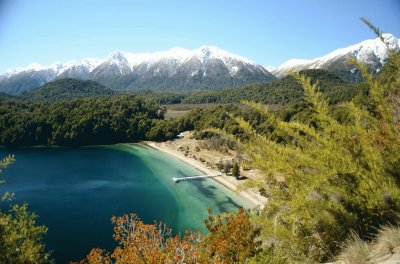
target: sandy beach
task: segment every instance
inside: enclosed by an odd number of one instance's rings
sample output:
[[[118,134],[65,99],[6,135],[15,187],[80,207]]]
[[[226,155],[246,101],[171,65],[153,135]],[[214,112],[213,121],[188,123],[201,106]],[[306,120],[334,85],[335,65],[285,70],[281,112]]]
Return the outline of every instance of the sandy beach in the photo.
[[[212,174],[219,174],[220,172],[216,170],[209,168],[204,164],[198,160],[186,156],[182,153],[174,149],[169,145],[164,142],[159,143],[147,141],[143,144],[163,152],[176,158],[186,163],[207,175]],[[235,179],[234,177],[223,174],[223,175],[218,177],[212,178],[214,180],[228,188],[238,193],[242,197],[255,207],[263,208],[267,202],[267,198],[264,197],[252,190],[245,190],[238,192],[237,189],[242,183]]]

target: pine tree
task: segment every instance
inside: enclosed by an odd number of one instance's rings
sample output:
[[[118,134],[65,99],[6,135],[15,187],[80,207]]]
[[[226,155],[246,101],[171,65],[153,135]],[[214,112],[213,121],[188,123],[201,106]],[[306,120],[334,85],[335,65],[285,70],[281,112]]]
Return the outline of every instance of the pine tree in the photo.
[[[254,181],[253,185],[270,190],[271,195],[268,204],[259,216],[254,217],[255,222],[262,227],[262,237],[267,244],[271,245],[272,254],[294,261],[304,261],[305,257],[313,261],[326,261],[338,252],[340,245],[347,237],[351,230],[355,230],[361,238],[366,238],[382,224],[395,223],[398,218],[397,213],[400,209],[400,134],[399,117],[400,53],[390,52],[390,57],[379,78],[375,79],[369,74],[364,66],[359,65],[370,88],[367,100],[361,104],[351,102],[344,105],[350,114],[351,123],[341,123],[333,117],[327,101],[319,90],[318,82],[314,83],[307,77],[297,74],[292,75],[304,86],[305,99],[311,114],[307,122],[292,121],[288,122],[283,121],[262,105],[248,103],[263,115],[273,127],[273,132],[267,135],[258,133],[249,123],[239,118],[235,119],[249,136],[250,141],[240,143],[251,160],[249,165],[260,168],[266,176],[261,180]],[[284,180],[277,181],[277,177]]]

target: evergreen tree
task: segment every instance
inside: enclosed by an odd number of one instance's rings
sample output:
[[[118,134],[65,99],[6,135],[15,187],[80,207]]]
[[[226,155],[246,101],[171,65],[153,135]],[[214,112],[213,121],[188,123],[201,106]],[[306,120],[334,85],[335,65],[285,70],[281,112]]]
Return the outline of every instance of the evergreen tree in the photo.
[[[274,255],[280,255],[293,261],[300,261],[307,257],[313,261],[325,261],[338,252],[340,243],[344,241],[352,230],[356,230],[361,238],[366,238],[382,224],[394,223],[398,218],[397,213],[400,209],[399,173],[400,169],[400,144],[398,114],[400,64],[399,60],[400,54],[392,54],[379,79],[373,79],[363,66],[359,65],[367,79],[370,88],[368,105],[358,105],[352,101],[345,105],[351,115],[351,123],[342,124],[332,117],[328,104],[318,88],[318,83],[312,83],[309,78],[302,75],[293,75],[303,84],[305,96],[311,115],[308,122],[293,121],[289,122],[282,121],[269,110],[260,105],[250,104],[266,117],[275,130],[268,137],[259,133],[247,122],[238,118],[237,121],[250,137],[250,141],[242,143],[250,158],[251,165],[262,169],[265,175],[264,180],[253,182],[269,191],[269,204],[261,214],[254,219],[262,226],[263,239],[269,242]],[[277,178],[285,178],[278,182]]]
[[[26,204],[21,206],[17,205],[12,206],[8,213],[0,211],[0,263],[24,263],[28,264],[45,263],[52,263],[50,255],[46,250],[43,241],[43,236],[47,233],[47,228],[36,224],[37,215],[30,213],[27,208]],[[14,156],[10,156],[0,161],[0,171],[10,165],[14,160]],[[3,196],[2,201],[9,200],[13,196],[7,193]]]

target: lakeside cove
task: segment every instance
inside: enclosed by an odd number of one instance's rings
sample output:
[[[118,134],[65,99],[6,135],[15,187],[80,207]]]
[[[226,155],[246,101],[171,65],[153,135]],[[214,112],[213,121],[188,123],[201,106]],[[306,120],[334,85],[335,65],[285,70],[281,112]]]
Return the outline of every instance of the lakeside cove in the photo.
[[[115,245],[112,235],[112,226],[110,220],[112,215],[120,216],[134,212],[146,223],[161,221],[165,223],[177,233],[187,229],[206,231],[202,221],[208,216],[207,209],[211,207],[214,213],[234,212],[239,206],[252,209],[253,205],[234,192],[209,179],[175,184],[172,180],[173,176],[185,177],[199,174],[199,171],[192,166],[153,148],[140,144],[118,144],[116,145],[81,147],[77,148],[47,147],[12,149],[0,149],[1,156],[15,154],[16,162],[1,174],[6,183],[0,186],[0,192],[8,191],[15,194],[14,203],[29,202],[29,209],[39,215],[38,223],[46,225],[49,229],[45,239],[48,249],[54,251],[53,255],[57,263],[67,263],[68,261],[81,259],[92,247],[112,249]],[[7,202],[1,206],[5,210],[8,206]],[[82,237],[77,243],[76,237]]]
[[[245,183],[246,180],[238,180],[234,177],[230,176],[225,173],[222,173],[215,168],[212,168],[211,161],[212,159],[216,160],[228,157],[230,157],[214,151],[196,150],[196,156],[185,155],[180,149],[187,148],[195,149],[198,143],[195,139],[191,139],[193,133],[189,132],[182,133],[182,138],[173,141],[161,142],[156,142],[146,141],[141,144],[144,144],[174,157],[197,169],[205,175],[221,175],[217,177],[212,177],[211,179],[231,190],[235,192],[250,203],[254,207],[264,208],[264,207],[268,200],[266,197],[260,195],[256,189],[244,189],[240,186]],[[260,172],[254,169],[242,172],[247,177],[260,177]]]

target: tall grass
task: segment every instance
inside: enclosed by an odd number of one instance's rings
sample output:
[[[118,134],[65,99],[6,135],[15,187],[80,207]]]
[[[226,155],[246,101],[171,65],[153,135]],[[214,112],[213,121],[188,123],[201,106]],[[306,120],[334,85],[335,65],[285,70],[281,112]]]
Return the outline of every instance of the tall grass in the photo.
[[[395,254],[400,253],[400,226],[384,226],[379,229],[377,234],[375,238],[370,242],[365,241],[359,238],[358,234],[352,233],[350,236],[348,240],[347,240],[341,253],[337,258],[341,263],[350,264],[378,263],[390,258]]]

